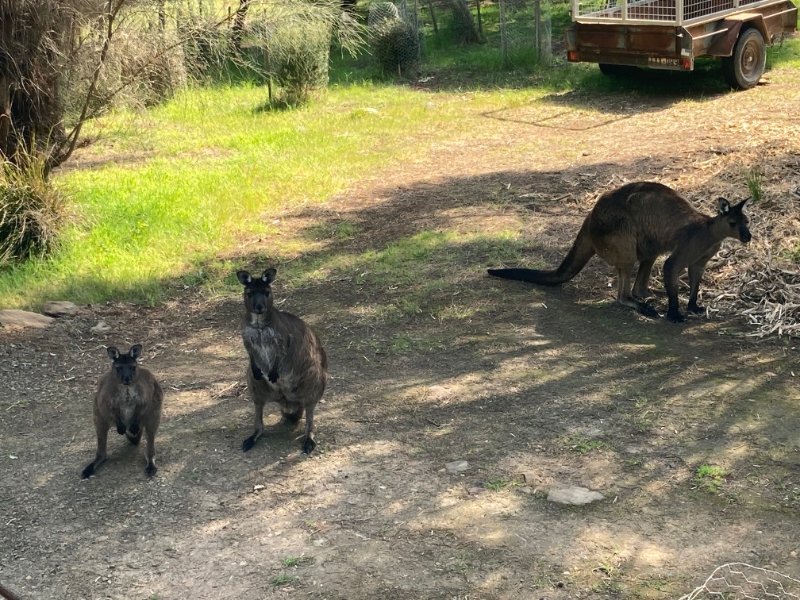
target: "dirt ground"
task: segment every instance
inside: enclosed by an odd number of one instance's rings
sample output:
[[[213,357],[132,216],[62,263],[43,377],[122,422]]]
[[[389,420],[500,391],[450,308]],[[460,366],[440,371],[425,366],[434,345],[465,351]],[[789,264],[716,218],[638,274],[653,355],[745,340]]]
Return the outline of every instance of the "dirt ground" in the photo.
[[[460,599],[677,598],[701,584],[719,564],[741,561],[800,579],[800,376],[800,355],[793,340],[755,340],[741,317],[721,311],[679,325],[643,318],[612,303],[612,270],[596,259],[572,282],[554,290],[489,279],[483,268],[497,265],[486,246],[464,243],[442,249],[454,259],[402,278],[434,281],[430,303],[451,305],[453,318],[433,318],[424,302],[417,313],[379,319],[375,312],[394,301],[392,286],[378,286],[368,274],[335,269],[298,288],[275,282],[282,308],[306,318],[322,336],[330,358],[331,380],[316,417],[318,449],[308,458],[300,454],[300,433],[283,430],[273,408],[263,439],[245,455],[240,442],[251,433],[252,408],[244,384],[245,355],[239,333],[241,299],[234,293],[213,296],[190,287],[168,303],[151,309],[119,304],[90,306],[42,331],[0,331],[0,581],[26,600],[327,598]],[[703,97],[680,89],[674,96],[638,97],[625,90],[603,97],[553,96],[546,104],[473,117],[480,134],[469,144],[438,145],[412,165],[395,165],[325,205],[281,215],[288,231],[318,231],[344,221],[358,225],[358,236],[327,241],[326,255],[359,256],[430,229],[471,234],[517,227],[525,264],[555,264],[568,248],[595,192],[633,179],[669,182],[711,211],[710,189],[723,179],[711,166],[718,155],[781,161],[800,158],[800,79],[795,71],[772,70],[769,84],[744,93]],[[95,453],[90,400],[98,378],[109,366],[103,346],[144,343],[144,362],[165,388],[165,411],[156,443],[158,474],[148,481],[142,452],[111,432],[108,462],[88,481],[79,474]],[[545,498],[555,484],[580,485],[603,493],[605,500],[580,508],[554,504]],[[800,167],[794,179],[785,176],[764,182],[773,193],[800,193]],[[244,244],[243,260],[261,269],[270,251]],[[450,475],[446,462],[468,460],[466,472]],[[741,179],[732,178],[731,196],[744,197]],[[105,335],[89,331],[101,319],[112,327]],[[702,466],[711,467],[712,477],[697,478]]]

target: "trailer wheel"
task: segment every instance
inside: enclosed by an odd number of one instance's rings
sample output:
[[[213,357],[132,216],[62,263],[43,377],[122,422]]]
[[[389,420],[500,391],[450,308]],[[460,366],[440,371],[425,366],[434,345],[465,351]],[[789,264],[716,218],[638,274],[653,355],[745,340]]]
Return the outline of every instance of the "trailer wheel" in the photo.
[[[748,28],[741,33],[734,48],[732,57],[722,57],[723,74],[726,81],[732,88],[744,90],[754,88],[764,73],[766,58],[766,48],[764,39],[758,29]]]

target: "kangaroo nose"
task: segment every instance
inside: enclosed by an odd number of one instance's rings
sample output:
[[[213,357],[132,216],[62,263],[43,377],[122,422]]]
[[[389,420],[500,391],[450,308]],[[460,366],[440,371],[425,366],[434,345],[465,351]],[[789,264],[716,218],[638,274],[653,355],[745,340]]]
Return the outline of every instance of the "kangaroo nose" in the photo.
[[[742,243],[747,243],[752,240],[751,239],[751,233],[748,231],[746,231],[742,233],[741,238]]]

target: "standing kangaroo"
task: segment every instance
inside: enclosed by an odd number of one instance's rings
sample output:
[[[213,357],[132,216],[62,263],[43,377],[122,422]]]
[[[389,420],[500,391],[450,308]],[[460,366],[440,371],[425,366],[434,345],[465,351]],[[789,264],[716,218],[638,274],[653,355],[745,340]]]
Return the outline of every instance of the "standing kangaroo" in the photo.
[[[95,396],[93,416],[97,437],[97,451],[95,460],[85,467],[82,473],[82,478],[89,478],[107,458],[107,442],[108,432],[112,425],[116,425],[117,432],[125,435],[132,445],[139,445],[143,428],[146,432],[147,444],[146,457],[147,463],[146,472],[150,477],[156,473],[154,442],[156,433],[160,423],[163,399],[163,391],[151,372],[137,364],[142,348],[140,344],[133,345],[127,354],[122,354],[114,347],[107,347],[107,353],[113,362],[112,369],[100,379],[97,392]]]
[[[488,269],[489,274],[498,277],[546,285],[559,285],[574,278],[595,254],[617,269],[618,278],[617,302],[637,309],[647,316],[658,317],[657,311],[643,301],[649,294],[648,285],[653,264],[659,255],[670,254],[663,267],[664,284],[668,298],[667,318],[674,323],[685,320],[678,307],[678,277],[688,267],[689,272],[690,294],[687,310],[699,314],[706,309],[697,305],[698,290],[706,264],[719,249],[724,238],[733,238],[747,244],[751,239],[747,217],[743,212],[749,198],[732,207],[724,198],[718,198],[719,214],[712,218],[698,211],[677,192],[661,184],[653,182],[634,182],[602,194],[586,219],[569,252],[557,270],[507,269]],[[631,295],[630,279],[633,266],[638,260],[639,266]]]
[[[316,333],[301,319],[287,312],[280,311],[274,307],[271,287],[276,275],[276,269],[266,269],[260,278],[255,279],[246,271],[237,271],[237,278],[244,287],[244,297],[245,313],[242,332],[243,342],[249,356],[248,387],[255,406],[254,433],[243,441],[242,448],[245,453],[252,448],[263,432],[263,408],[267,401],[277,402],[280,406],[284,421],[295,426],[305,411],[306,419],[305,436],[302,447],[304,453],[310,454],[316,445],[312,437],[315,406],[323,395],[327,381],[327,355]]]

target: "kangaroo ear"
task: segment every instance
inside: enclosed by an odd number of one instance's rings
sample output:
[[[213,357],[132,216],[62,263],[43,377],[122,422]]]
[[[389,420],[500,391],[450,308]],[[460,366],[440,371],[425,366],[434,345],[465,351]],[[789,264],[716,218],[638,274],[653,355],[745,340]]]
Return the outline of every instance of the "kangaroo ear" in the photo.
[[[241,270],[236,273],[238,281],[243,285],[246,286],[252,282],[252,278],[248,272],[244,270]]]
[[[724,198],[720,198],[717,199],[720,214],[726,215],[730,212],[731,208],[729,202]]]
[[[140,344],[136,344],[130,348],[129,353],[128,353],[130,357],[134,359],[138,359],[141,355],[142,349],[142,345]]]
[[[117,348],[115,347],[108,347],[107,350],[108,355],[112,360],[116,360],[119,358],[120,354]]]
[[[752,198],[747,198],[737,205],[736,208],[737,209],[741,212],[745,209],[752,200]]]
[[[265,283],[269,285],[275,279],[277,271],[273,267],[264,271],[262,275],[262,279]]]

